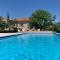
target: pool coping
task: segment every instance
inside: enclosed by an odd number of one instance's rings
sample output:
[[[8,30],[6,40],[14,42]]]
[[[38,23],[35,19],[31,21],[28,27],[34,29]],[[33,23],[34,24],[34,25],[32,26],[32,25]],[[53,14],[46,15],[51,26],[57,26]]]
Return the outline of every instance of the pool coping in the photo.
[[[26,34],[31,34],[29,33],[35,34],[39,34],[37,33],[42,34],[60,34],[60,33],[58,33],[51,31],[38,31],[40,32],[35,31],[31,31],[29,32],[23,32],[11,33],[0,33],[0,38],[6,37],[19,35]]]
[[[0,38],[12,36],[21,35],[24,33],[0,33]]]
[[[24,33],[40,33],[45,34],[43,33],[47,34],[56,33],[52,31],[28,31],[26,32],[21,32]]]

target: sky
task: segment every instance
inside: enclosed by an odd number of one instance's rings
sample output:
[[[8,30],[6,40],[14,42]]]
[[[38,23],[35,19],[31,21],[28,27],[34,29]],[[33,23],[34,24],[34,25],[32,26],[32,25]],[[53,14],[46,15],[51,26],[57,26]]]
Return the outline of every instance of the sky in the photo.
[[[0,0],[0,16],[6,17],[7,16],[7,12],[9,12],[10,18],[27,18],[31,16],[33,11],[37,10],[38,9],[46,10],[49,11],[52,15],[56,15],[56,22],[60,21],[60,0]]]

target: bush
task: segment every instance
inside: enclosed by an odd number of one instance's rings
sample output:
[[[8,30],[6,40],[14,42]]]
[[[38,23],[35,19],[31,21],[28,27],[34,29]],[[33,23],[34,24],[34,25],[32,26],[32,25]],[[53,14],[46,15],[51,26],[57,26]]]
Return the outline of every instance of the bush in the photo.
[[[14,30],[0,30],[0,33],[11,33],[18,32],[18,31],[15,27]]]
[[[56,23],[58,24],[55,24],[54,31],[60,33],[60,23]]]
[[[60,33],[60,28],[54,28],[54,31]]]

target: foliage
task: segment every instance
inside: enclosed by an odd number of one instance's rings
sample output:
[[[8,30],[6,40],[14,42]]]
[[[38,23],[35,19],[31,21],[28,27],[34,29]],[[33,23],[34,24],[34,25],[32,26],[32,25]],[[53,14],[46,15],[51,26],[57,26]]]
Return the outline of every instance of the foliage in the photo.
[[[9,29],[13,27],[15,23],[13,22],[15,21],[11,20],[10,21],[9,14],[7,14],[7,21],[3,21],[3,17],[0,16],[0,31],[5,29],[9,28]]]
[[[54,29],[55,32],[59,32],[60,34],[60,22],[59,22],[55,24]]]
[[[53,21],[54,21],[56,16],[52,16],[48,11],[42,10],[37,10],[33,12],[31,17],[30,18],[30,23],[29,21],[30,28],[36,27],[34,28],[38,29],[36,28],[44,29],[44,30],[51,25],[53,25]]]
[[[0,22],[0,30],[4,30],[7,26],[8,25],[4,22]]]
[[[14,21],[10,19],[10,16],[8,12],[7,13],[7,28],[9,28],[9,31],[15,24],[15,22]]]

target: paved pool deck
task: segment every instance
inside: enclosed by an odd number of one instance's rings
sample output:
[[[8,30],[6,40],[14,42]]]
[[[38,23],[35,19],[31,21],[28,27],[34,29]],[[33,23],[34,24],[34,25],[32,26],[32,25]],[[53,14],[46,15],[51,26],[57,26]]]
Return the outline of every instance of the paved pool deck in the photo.
[[[20,35],[24,33],[0,33],[0,37],[4,37],[16,35]]]
[[[20,33],[40,33],[44,34],[45,33],[46,34],[51,33],[55,33],[52,31],[25,31]]]
[[[4,37],[16,35],[20,35],[28,33],[35,33],[46,34],[55,33],[51,31],[24,31],[26,32],[22,32],[12,33],[0,33],[0,37]]]

